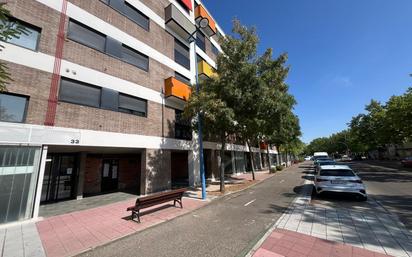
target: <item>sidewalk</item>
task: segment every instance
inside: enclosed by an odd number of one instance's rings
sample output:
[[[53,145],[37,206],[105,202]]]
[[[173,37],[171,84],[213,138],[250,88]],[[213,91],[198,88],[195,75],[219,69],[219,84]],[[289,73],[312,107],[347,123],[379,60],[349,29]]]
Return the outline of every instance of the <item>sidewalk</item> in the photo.
[[[44,249],[48,257],[71,256],[95,247],[123,237],[177,217],[203,206],[208,202],[187,198],[183,198],[183,208],[177,207],[170,205],[158,205],[148,208],[141,212],[141,224],[130,220],[131,213],[126,211],[126,208],[134,205],[135,201],[134,199],[90,209],[51,217],[36,223]]]
[[[320,202],[311,200],[311,194],[312,186],[308,180],[302,187],[301,196],[297,197],[289,208],[276,223],[272,232],[268,232],[262,240],[257,244],[252,252],[256,257],[269,256],[388,256],[384,254],[400,257],[412,257],[412,235],[396,217],[370,199],[367,204],[343,206],[328,206]],[[325,251],[320,255],[315,253],[323,246]],[[290,242],[288,243],[281,239],[286,235]],[[302,244],[306,247],[300,248]]]

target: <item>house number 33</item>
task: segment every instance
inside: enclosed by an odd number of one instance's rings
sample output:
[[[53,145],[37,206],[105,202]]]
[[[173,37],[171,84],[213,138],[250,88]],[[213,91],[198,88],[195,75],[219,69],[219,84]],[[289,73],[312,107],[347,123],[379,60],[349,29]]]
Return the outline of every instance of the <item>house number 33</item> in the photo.
[[[79,139],[71,139],[70,142],[72,144],[79,144]]]

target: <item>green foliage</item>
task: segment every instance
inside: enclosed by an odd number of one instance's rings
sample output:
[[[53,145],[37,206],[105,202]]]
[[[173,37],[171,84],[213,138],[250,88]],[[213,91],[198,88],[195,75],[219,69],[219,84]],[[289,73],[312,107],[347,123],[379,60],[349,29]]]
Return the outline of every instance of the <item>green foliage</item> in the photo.
[[[277,171],[282,171],[284,168],[285,167],[281,165],[277,165],[276,168]]]
[[[384,104],[374,100],[365,106],[365,113],[359,114],[352,118],[348,125],[348,129],[330,136],[331,137],[318,138],[312,141],[305,149],[305,153],[309,155],[317,151],[325,151],[329,153],[344,153],[349,148],[350,152],[361,153],[382,148],[388,145],[397,145],[412,141],[412,88],[409,88],[403,95],[397,96],[393,96]]]
[[[288,87],[285,82],[289,69],[285,64],[287,60],[287,55],[283,54],[274,59],[272,55],[272,50],[268,49],[263,56],[257,56],[257,47],[259,40],[255,29],[243,26],[236,19],[233,23],[233,34],[219,39],[224,54],[218,54],[216,75],[201,82],[201,92],[193,92],[184,111],[186,118],[195,118],[199,112],[203,118],[205,138],[209,138],[218,135],[223,149],[229,138],[239,140],[249,145],[256,145],[261,140],[287,146],[298,151],[303,146],[299,139],[300,133],[299,119],[291,112],[296,102],[293,96],[288,93]],[[193,122],[193,129],[198,130],[197,122]],[[221,170],[221,179],[224,175],[224,170]]]
[[[15,22],[10,22],[8,18],[10,16],[10,12],[6,8],[6,3],[0,3],[0,41],[6,42],[13,38],[18,38],[21,33],[26,34],[27,32],[25,28],[21,25]],[[7,91],[6,86],[8,82],[12,81],[10,74],[7,70],[7,67],[5,63],[0,62],[0,92]],[[0,52],[4,49],[4,45],[0,44]]]

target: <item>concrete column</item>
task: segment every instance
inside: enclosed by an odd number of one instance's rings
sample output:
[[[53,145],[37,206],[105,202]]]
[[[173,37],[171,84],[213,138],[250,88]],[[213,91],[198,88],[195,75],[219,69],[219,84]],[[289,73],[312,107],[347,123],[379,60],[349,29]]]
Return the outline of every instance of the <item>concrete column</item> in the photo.
[[[140,194],[142,195],[146,195],[146,158],[146,149],[144,149],[141,154],[141,163],[140,186]]]
[[[43,181],[44,177],[46,163],[48,148],[48,146],[43,146],[40,159],[39,171],[38,178],[37,186],[34,203],[33,218],[37,218],[39,214],[39,209],[41,198]]]
[[[236,172],[236,160],[235,151],[231,151],[231,157],[232,169],[232,173],[235,174]]]
[[[85,152],[81,152],[79,155],[80,161],[79,159],[78,181],[76,189],[77,189],[76,199],[78,200],[83,198],[84,185],[85,175],[86,165],[87,153]]]
[[[148,194],[161,191],[170,190],[171,188],[171,151],[162,149],[146,149],[145,153],[145,157],[142,156],[142,182],[144,176],[145,186],[143,191],[141,187],[141,192],[145,192],[145,194]],[[144,168],[143,163],[145,163]]]

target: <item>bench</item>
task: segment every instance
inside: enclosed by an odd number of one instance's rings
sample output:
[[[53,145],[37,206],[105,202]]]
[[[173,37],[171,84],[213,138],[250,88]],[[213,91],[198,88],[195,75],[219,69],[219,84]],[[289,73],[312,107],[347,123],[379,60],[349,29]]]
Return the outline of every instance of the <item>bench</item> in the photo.
[[[137,218],[139,223],[140,223],[140,210],[146,208],[163,203],[168,202],[173,200],[174,202],[174,206],[176,206],[176,203],[179,203],[181,208],[183,208],[182,201],[182,199],[184,192],[188,190],[185,188],[180,188],[182,189],[178,189],[165,192],[158,193],[151,195],[137,198],[135,205],[127,208],[127,211],[132,211],[131,217],[133,221],[135,217]]]

